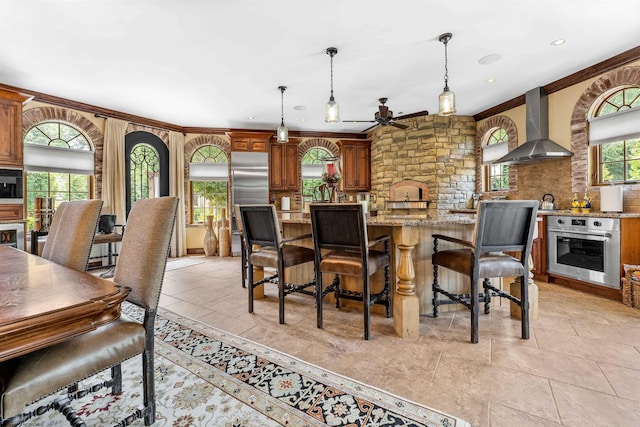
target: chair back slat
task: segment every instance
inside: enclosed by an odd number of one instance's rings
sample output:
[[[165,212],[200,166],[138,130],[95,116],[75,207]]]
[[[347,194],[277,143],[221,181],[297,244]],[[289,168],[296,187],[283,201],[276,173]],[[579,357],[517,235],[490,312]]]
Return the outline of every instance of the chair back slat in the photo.
[[[260,204],[256,205],[240,205],[240,214],[245,241],[249,247],[253,245],[276,247],[280,247],[282,239],[276,210],[274,205],[266,204]]]
[[[177,210],[178,202],[178,197],[161,197],[149,199],[142,199],[135,202],[127,218],[126,230],[123,236],[122,244],[114,275],[114,282],[131,289],[127,299],[132,302],[146,309],[156,310],[158,304]]]
[[[476,243],[476,249],[480,253],[505,251],[510,252],[518,251],[529,254],[531,248],[531,244],[536,220],[538,201],[523,201],[501,200],[499,201],[483,201],[479,204]]]
[[[316,251],[321,249],[366,252],[368,245],[365,216],[361,204],[357,203],[345,204],[328,204],[311,204],[310,209],[312,226],[312,230],[316,247]]]

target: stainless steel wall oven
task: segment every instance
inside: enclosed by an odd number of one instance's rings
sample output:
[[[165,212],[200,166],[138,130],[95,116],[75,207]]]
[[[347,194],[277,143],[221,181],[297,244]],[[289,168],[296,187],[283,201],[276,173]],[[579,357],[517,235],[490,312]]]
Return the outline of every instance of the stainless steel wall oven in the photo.
[[[7,169],[0,169],[0,200],[4,200],[9,203],[22,203],[23,195],[23,183],[22,172],[21,170]]]
[[[9,246],[24,250],[24,223],[0,223],[0,245]]]
[[[548,253],[547,272],[611,288],[620,289],[620,220],[615,218],[548,216]]]

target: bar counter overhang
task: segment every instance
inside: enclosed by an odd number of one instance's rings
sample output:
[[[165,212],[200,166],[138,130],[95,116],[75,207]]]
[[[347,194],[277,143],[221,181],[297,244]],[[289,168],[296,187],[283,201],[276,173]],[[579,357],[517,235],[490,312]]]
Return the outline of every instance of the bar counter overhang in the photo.
[[[431,260],[433,249],[433,234],[444,234],[466,240],[471,239],[475,223],[475,216],[467,215],[458,215],[430,216],[422,213],[421,215],[392,215],[368,216],[367,222],[370,239],[384,234],[391,235],[391,272],[395,285],[392,292],[394,329],[399,336],[405,338],[417,338],[419,334],[420,315],[432,314],[432,294],[433,271]],[[279,217],[285,238],[311,232],[311,224],[309,216],[298,212],[280,212]],[[451,271],[439,272],[441,283],[455,284],[458,288],[449,287],[452,292],[462,292],[465,282],[463,276]],[[288,280],[302,280],[312,274],[313,265],[306,265],[301,267],[297,267],[288,272]],[[382,277],[374,275],[372,279],[372,292],[382,285]],[[304,246],[313,247],[313,242],[309,238]],[[441,242],[441,249],[449,248],[445,242]],[[349,286],[348,277],[345,286]]]

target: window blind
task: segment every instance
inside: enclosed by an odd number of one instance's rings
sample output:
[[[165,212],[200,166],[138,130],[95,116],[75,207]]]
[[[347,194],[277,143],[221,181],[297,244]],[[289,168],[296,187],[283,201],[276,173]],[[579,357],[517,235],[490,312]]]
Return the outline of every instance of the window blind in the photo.
[[[189,164],[189,180],[194,181],[228,181],[229,179],[228,162],[221,163],[203,162],[193,162]]]
[[[26,143],[24,146],[24,166],[25,170],[30,171],[79,174],[90,175],[94,175],[94,152],[86,150],[77,150],[59,147],[55,147],[44,145]]]
[[[602,116],[589,119],[589,145],[593,146],[625,140],[640,138],[640,107],[624,110]]]
[[[482,160],[483,164],[490,164],[504,156],[508,153],[508,142],[507,141],[483,146]]]
[[[322,176],[323,168],[323,164],[301,164],[301,175],[302,179],[320,179]]]

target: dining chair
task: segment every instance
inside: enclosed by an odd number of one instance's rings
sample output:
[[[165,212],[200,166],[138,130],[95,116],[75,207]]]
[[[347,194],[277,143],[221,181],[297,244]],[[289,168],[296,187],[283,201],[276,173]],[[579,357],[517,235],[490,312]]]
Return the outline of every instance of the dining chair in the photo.
[[[103,202],[94,198],[93,200],[78,200],[63,202],[56,211],[54,216],[49,234],[43,248],[42,257],[52,261],[80,271],[86,271],[89,257],[97,229],[99,217]]]
[[[235,222],[237,227],[240,241],[241,262],[242,270],[241,276],[242,282],[242,287],[246,289],[248,263],[247,260],[246,244],[245,242],[243,228],[241,219],[240,206],[238,203],[233,205],[234,210]]]
[[[259,205],[240,205],[240,213],[246,246],[247,266],[248,309],[251,314],[254,309],[254,289],[258,286],[265,283],[273,283],[278,285],[279,316],[279,324],[285,324],[285,296],[295,292],[313,296],[315,291],[306,289],[315,286],[315,279],[302,284],[285,283],[285,269],[295,266],[314,261],[314,249],[289,244],[293,242],[311,238],[310,234],[301,235],[291,238],[283,239],[281,233],[275,205],[261,204]],[[276,274],[261,279],[254,282],[254,267],[264,267],[276,269]]]
[[[315,255],[317,314],[317,328],[323,328],[323,298],[330,293],[334,294],[337,309],[340,305],[340,299],[362,301],[364,305],[364,339],[368,340],[370,336],[370,309],[372,304],[384,305],[386,317],[391,317],[389,235],[381,236],[369,242],[367,232],[366,219],[362,203],[346,203],[342,204],[324,203],[325,204],[311,204],[310,209]],[[362,291],[347,290],[342,287],[340,276],[353,276],[362,278]],[[371,294],[370,276],[384,269],[384,284],[379,292]],[[334,280],[327,288],[323,290],[322,273],[334,273]],[[376,250],[372,248],[380,244],[384,245],[384,250]]]
[[[155,422],[154,351],[154,325],[178,203],[176,196],[139,200],[133,206],[128,217],[127,226],[113,280],[115,284],[129,289],[127,301],[144,309],[144,323],[133,320],[123,313],[117,320],[88,333],[70,338],[60,343],[19,357],[0,364],[0,385],[2,392],[0,403],[0,417],[3,425],[16,425],[51,409],[56,409],[65,415],[70,424],[75,426],[84,425],[70,405],[73,400],[106,387],[110,387],[113,394],[120,393],[122,388],[121,362],[138,355],[142,354],[143,406],[139,407],[118,425],[127,425],[137,418],[143,418],[146,426]],[[111,367],[111,380],[83,390],[77,390],[77,383]],[[68,387],[66,395],[27,413],[22,413],[28,404]]]
[[[529,339],[528,263],[533,237],[538,205],[538,201],[487,200],[478,203],[477,218],[472,242],[439,234],[433,234],[434,251],[432,256],[433,272],[433,315],[438,318],[440,305],[459,303],[471,310],[471,343],[478,343],[479,301],[484,302],[484,311],[488,315],[492,297],[503,297],[515,303],[521,309],[521,334],[523,339]],[[439,270],[440,266],[469,277],[469,293],[454,293],[443,288],[439,282]],[[492,285],[490,278],[520,277],[520,297],[518,298]],[[439,250],[440,241],[450,242],[459,248]],[[478,279],[483,279],[482,292],[479,291]],[[440,295],[446,296],[448,300],[440,300]]]

